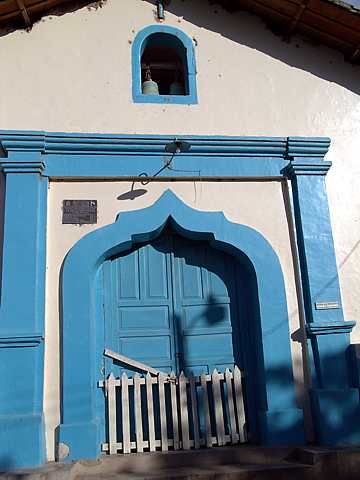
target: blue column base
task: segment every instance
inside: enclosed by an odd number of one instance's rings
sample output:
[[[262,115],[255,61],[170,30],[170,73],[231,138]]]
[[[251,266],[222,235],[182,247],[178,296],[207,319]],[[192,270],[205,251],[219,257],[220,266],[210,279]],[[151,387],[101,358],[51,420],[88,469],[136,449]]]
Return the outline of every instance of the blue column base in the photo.
[[[259,420],[261,443],[265,445],[273,446],[280,445],[301,445],[305,443],[305,436],[303,411],[299,409],[294,408],[285,410],[273,411],[259,412]]]
[[[338,445],[360,445],[360,413],[359,390],[355,388],[333,390],[317,389],[310,390],[310,394],[314,425],[317,437],[317,442],[322,445],[327,445],[331,446]]]
[[[64,458],[58,459],[63,462],[69,462],[82,459],[91,460],[96,460],[101,455],[100,434],[99,435],[100,427],[100,422],[92,421],[94,422],[88,422],[69,424],[62,424],[58,426],[57,433],[58,442],[65,444],[69,449],[69,455]]]
[[[42,413],[32,415],[0,415],[0,472],[8,471],[18,468],[38,467],[42,465],[46,459],[45,445],[44,422]]]

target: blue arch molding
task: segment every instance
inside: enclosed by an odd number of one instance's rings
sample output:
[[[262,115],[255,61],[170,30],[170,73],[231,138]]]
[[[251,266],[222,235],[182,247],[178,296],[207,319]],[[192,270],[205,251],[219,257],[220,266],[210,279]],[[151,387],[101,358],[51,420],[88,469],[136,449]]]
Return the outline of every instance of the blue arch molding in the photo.
[[[261,431],[261,441],[266,444],[294,444],[304,442],[302,411],[296,408],[289,338],[287,306],[282,271],[277,257],[269,243],[254,229],[229,222],[220,212],[202,212],[194,210],[187,206],[170,191],[166,191],[154,205],[143,210],[121,213],[115,223],[97,230],[83,237],[70,251],[64,263],[62,281],[63,303],[63,402],[62,421],[59,434],[60,441],[68,445],[70,449],[70,455],[67,460],[82,458],[96,458],[100,453],[99,431],[100,421],[96,413],[96,389],[97,371],[95,350],[96,346],[96,323],[102,320],[96,318],[96,306],[94,302],[94,283],[98,269],[106,259],[129,249],[134,243],[150,241],[159,235],[170,217],[184,235],[193,238],[207,238],[212,246],[226,250],[236,256],[245,255],[254,267],[257,282],[262,339],[262,350],[261,355],[263,363],[264,390],[258,395],[266,400],[257,413]]]
[[[132,87],[133,101],[136,103],[143,103],[198,104],[196,84],[196,69],[194,47],[191,39],[183,32],[176,28],[165,25],[159,25],[157,24],[146,27],[137,34],[132,45]],[[141,58],[147,39],[153,34],[165,34],[173,36],[182,43],[186,52],[187,71],[188,95],[146,95],[142,94],[141,85]]]

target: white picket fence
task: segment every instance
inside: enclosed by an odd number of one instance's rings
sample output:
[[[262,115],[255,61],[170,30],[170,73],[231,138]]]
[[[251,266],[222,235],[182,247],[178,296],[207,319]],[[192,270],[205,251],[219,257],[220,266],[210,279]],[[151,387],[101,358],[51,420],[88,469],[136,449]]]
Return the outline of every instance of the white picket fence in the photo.
[[[99,382],[99,386],[104,388],[107,401],[108,433],[108,443],[102,444],[102,450],[111,454],[161,450],[166,452],[170,447],[174,450],[218,446],[246,442],[245,417],[241,380],[242,374],[237,366],[232,373],[228,368],[224,373],[220,373],[215,369],[211,375],[201,374],[198,378],[191,375],[187,378],[182,371],[178,378],[174,373],[168,375],[161,373],[157,376],[135,374],[133,378],[128,378],[125,372],[118,380],[111,373],[107,380]]]

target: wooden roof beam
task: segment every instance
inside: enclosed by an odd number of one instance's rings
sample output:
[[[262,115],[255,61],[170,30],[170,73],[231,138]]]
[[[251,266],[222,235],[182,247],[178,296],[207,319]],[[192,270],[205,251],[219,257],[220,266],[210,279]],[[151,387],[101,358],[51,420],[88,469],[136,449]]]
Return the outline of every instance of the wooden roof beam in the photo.
[[[298,9],[294,17],[290,22],[289,26],[285,34],[285,38],[289,40],[289,38],[296,28],[302,17],[306,9],[310,2],[310,0],[303,0]]]
[[[360,54],[360,44],[358,44],[355,48],[353,52],[350,56],[349,60],[351,61],[349,62],[353,62],[357,60]]]
[[[16,0],[16,2],[23,18],[25,24],[27,28],[31,28],[32,24],[29,14],[23,0]]]

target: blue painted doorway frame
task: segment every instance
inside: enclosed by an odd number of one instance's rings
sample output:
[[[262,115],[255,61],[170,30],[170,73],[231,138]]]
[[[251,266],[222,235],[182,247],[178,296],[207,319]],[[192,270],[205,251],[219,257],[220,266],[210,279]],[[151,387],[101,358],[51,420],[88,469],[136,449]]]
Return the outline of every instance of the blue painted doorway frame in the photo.
[[[2,130],[0,134],[0,163],[6,186],[4,197],[4,219],[0,319],[0,371],[3,381],[0,393],[0,455],[6,468],[36,466],[42,464],[46,456],[44,436],[45,427],[43,409],[44,366],[47,199],[49,180],[94,180],[109,181],[138,178],[139,172],[151,174],[162,169],[160,180],[182,180],[210,181],[227,180],[291,181],[292,189],[291,196],[300,262],[306,329],[303,333],[309,349],[313,384],[308,386],[311,397],[312,414],[318,442],[324,444],[360,444],[360,406],[359,402],[360,370],[349,335],[356,321],[344,320],[325,181],[331,162],[323,160],[331,141],[323,137],[261,137],[162,135],[114,135]],[[92,397],[85,387],[86,409],[78,415],[69,407],[71,395],[64,390],[62,423],[68,427],[77,423],[79,434],[76,441],[76,427],[71,435],[73,446],[70,458],[95,458],[99,453],[95,440],[82,448],[74,445],[82,442],[81,429],[90,436],[99,431]],[[99,302],[96,284],[98,271],[96,266],[104,260],[111,249],[118,251],[114,240],[86,269],[86,288],[90,289],[85,297],[90,302],[88,322],[92,331],[83,333],[88,364],[84,371],[87,376],[86,384],[95,385],[92,373],[95,367],[93,358],[87,354],[95,348],[94,333],[101,335],[93,316]],[[174,140],[174,136],[189,143],[192,150],[177,155],[172,162],[174,169],[163,169],[166,145]],[[335,309],[325,310],[317,309],[315,304],[330,301],[339,306]],[[71,385],[71,373],[65,364],[63,390]],[[62,330],[63,337],[72,336],[71,322],[68,317]],[[199,229],[211,237],[210,224]],[[133,243],[130,232],[123,242]],[[73,344],[82,355],[83,345]],[[19,278],[19,264],[26,266]],[[221,240],[227,245],[228,239],[225,233]],[[35,374],[27,374],[24,365]],[[71,349],[71,338],[66,350]]]
[[[67,460],[78,458],[96,458],[100,453],[100,442],[101,420],[96,409],[96,382],[99,365],[96,360],[96,333],[97,314],[93,296],[93,291],[96,274],[105,260],[130,248],[138,242],[147,242],[159,236],[169,219],[178,233],[186,238],[208,241],[210,245],[233,255],[246,264],[256,279],[259,311],[259,348],[257,358],[258,366],[257,370],[260,402],[257,413],[261,442],[267,444],[302,443],[304,439],[303,414],[296,404],[289,339],[288,316],[283,276],[278,258],[269,243],[254,229],[229,222],[221,212],[202,212],[194,210],[187,206],[170,191],[166,191],[153,206],[138,211],[122,213],[114,224],[99,229],[83,237],[70,251],[64,263],[62,282],[63,296],[63,326],[65,334],[63,338],[63,420],[59,430],[59,440],[69,446],[70,454]],[[77,385],[78,400],[82,407],[80,411],[73,403],[72,385]],[[78,283],[77,278],[88,279]],[[77,369],[72,368],[76,361]]]

